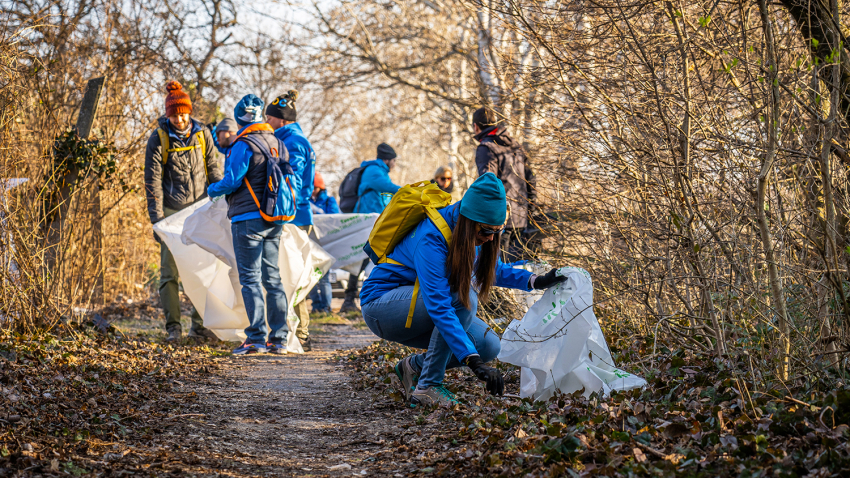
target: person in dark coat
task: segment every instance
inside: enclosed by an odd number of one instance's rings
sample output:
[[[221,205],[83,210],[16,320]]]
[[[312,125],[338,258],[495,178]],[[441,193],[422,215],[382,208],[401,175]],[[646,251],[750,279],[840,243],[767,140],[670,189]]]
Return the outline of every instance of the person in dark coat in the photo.
[[[473,115],[473,126],[475,137],[480,143],[476,151],[476,165],[480,176],[488,172],[493,172],[504,185],[510,214],[505,225],[506,229],[501,238],[504,263],[510,263],[521,260],[524,255],[522,235],[528,223],[529,191],[529,184],[526,173],[527,156],[521,145],[508,136],[505,128],[497,124],[495,113],[491,109],[484,107],[475,111]]]
[[[215,156],[215,143],[210,131],[201,123],[191,117],[192,105],[189,97],[178,81],[170,81],[166,84],[165,115],[158,120],[158,125],[148,140],[145,155],[145,189],[149,215],[152,225],[206,197],[206,186],[222,179],[222,170]],[[182,327],[180,320],[179,275],[174,258],[165,244],[154,236],[161,246],[161,258],[159,291],[166,322],[167,341],[174,341],[182,338]],[[207,338],[217,340],[216,336],[203,326],[203,320],[193,307],[189,336],[198,339]],[[168,146],[163,148],[161,133],[168,138]]]

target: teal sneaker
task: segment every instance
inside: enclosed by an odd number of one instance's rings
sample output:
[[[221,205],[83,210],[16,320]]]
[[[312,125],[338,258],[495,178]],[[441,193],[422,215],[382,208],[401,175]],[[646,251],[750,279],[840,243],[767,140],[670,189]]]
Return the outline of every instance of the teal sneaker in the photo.
[[[405,398],[405,401],[410,401],[412,393],[414,390],[418,382],[419,374],[415,369],[411,361],[412,356],[408,356],[397,363],[394,368],[396,374],[402,385]]]
[[[410,400],[412,405],[433,406],[442,406],[449,407],[462,404],[457,399],[455,395],[443,386],[439,385],[430,387],[424,390],[417,387],[413,392]]]

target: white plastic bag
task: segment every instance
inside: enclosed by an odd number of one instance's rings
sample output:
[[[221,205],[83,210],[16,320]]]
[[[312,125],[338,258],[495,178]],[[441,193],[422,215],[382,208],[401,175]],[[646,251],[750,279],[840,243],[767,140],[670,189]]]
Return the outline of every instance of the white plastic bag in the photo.
[[[331,269],[341,269],[356,274],[360,272],[362,261],[368,257],[362,249],[367,241],[373,226],[379,214],[318,214],[313,216],[314,226],[311,236],[325,251],[336,259]]]
[[[593,287],[589,274],[583,269],[566,267],[559,270],[560,274],[567,277],[566,281],[547,290],[520,321],[513,321],[506,329],[502,337],[499,360],[521,367],[521,397],[545,400],[551,397],[556,390],[565,393],[571,393],[583,388],[586,398],[593,392],[601,392],[606,396],[613,390],[627,390],[647,386],[645,380],[616,368],[599,323],[593,311]]]
[[[212,202],[204,200],[174,214],[154,225],[154,229],[172,252],[179,271],[184,290],[204,320],[204,325],[215,333],[221,340],[240,341],[246,338],[244,330],[249,324],[243,301],[236,266],[229,220],[226,215],[227,204],[223,201]],[[287,319],[289,330],[287,348],[290,352],[304,352],[294,333],[299,322],[292,307],[305,298],[307,294],[329,268],[334,259],[308,237],[306,233],[295,226],[288,224],[283,227],[279,259],[280,273],[289,304]]]

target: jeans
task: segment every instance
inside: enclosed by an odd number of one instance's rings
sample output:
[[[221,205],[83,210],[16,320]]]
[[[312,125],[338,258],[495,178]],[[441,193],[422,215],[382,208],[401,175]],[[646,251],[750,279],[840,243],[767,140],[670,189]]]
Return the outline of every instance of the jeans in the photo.
[[[248,343],[265,345],[267,333],[269,342],[278,344],[285,343],[288,330],[286,322],[287,314],[287,298],[281,280],[278,262],[280,243],[283,226],[267,222],[262,219],[252,219],[231,224],[236,261],[243,299],[250,324],[245,330]],[[262,294],[265,287],[265,302]]]
[[[159,292],[165,319],[166,332],[174,329],[182,329],[179,290],[179,272],[172,254],[163,241],[161,243],[161,256],[160,271]],[[204,330],[202,318],[193,305],[191,319],[191,330],[197,332]],[[177,212],[177,210],[164,208],[165,218]]]
[[[462,364],[453,354],[426,310],[422,295],[418,295],[410,329],[405,327],[414,286],[402,286],[388,292],[378,299],[372,301],[362,308],[365,323],[378,337],[412,347],[427,350],[424,354],[413,354],[412,359],[413,365],[421,370],[419,381],[419,388],[426,388],[442,384],[447,369],[458,367]],[[452,295],[452,302],[461,325],[483,361],[488,362],[494,359],[500,351],[500,339],[482,320],[476,317],[478,298],[477,293],[470,289],[470,309],[466,309],[459,301],[456,293]]]
[[[312,312],[328,312],[331,310],[332,288],[328,274],[325,273],[310,293],[309,297],[312,302]]]

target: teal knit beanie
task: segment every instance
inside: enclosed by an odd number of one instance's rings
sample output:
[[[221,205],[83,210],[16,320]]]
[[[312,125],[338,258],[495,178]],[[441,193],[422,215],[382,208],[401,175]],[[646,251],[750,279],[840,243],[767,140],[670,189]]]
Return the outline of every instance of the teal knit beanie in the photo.
[[[506,219],[506,195],[503,183],[492,172],[488,172],[478,178],[469,188],[464,195],[460,203],[460,214],[473,221],[493,226],[500,226],[504,224]]]

